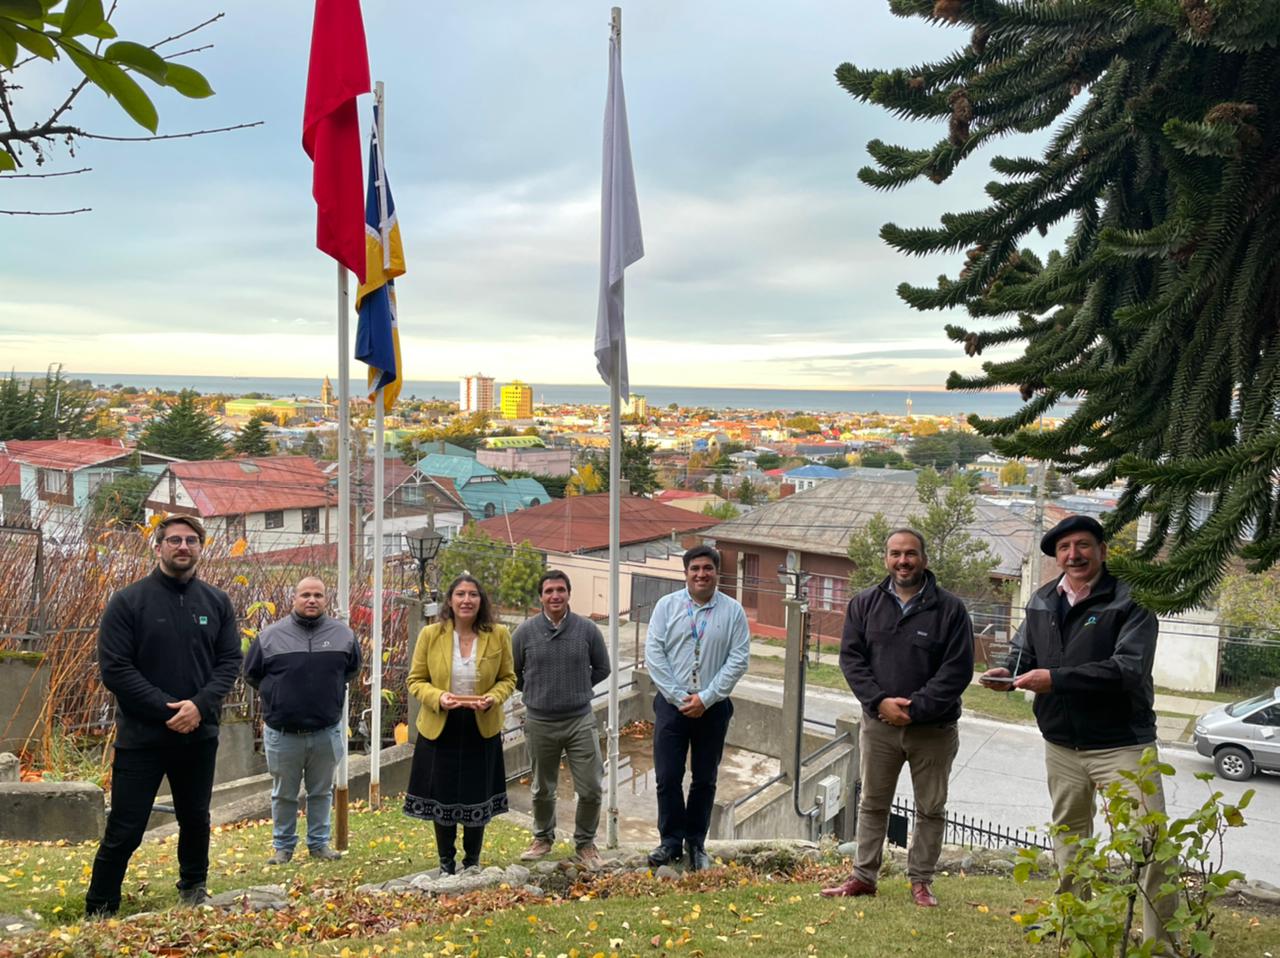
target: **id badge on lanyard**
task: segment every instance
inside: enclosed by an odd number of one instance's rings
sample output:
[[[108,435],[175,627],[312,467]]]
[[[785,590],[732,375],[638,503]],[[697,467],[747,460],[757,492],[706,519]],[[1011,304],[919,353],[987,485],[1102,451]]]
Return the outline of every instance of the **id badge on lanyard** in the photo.
[[[710,615],[710,609],[705,606],[701,607],[695,606],[692,601],[686,601],[686,610],[690,623],[691,635],[694,640],[694,662],[692,676],[693,691],[697,692],[701,687],[700,676],[700,662],[702,639],[705,633]],[[700,608],[706,610],[707,614],[702,617],[700,623],[697,614]]]

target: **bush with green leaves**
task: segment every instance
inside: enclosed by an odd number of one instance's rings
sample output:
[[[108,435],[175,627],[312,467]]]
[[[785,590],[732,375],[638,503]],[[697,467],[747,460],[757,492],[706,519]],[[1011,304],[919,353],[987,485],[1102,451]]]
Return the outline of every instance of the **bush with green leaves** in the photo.
[[[1227,829],[1245,826],[1243,812],[1255,794],[1251,788],[1235,803],[1225,802],[1223,792],[1211,789],[1203,804],[1183,817],[1172,818],[1165,812],[1147,811],[1140,796],[1155,794],[1160,776],[1173,777],[1174,767],[1159,760],[1155,748],[1147,748],[1136,771],[1121,773],[1124,779],[1099,790],[1106,829],[1084,839],[1066,839],[1077,848],[1065,874],[1080,892],[1064,891],[1039,902],[1036,907],[1018,917],[1034,943],[1056,935],[1061,953],[1076,956],[1144,958],[1157,953],[1155,941],[1139,942],[1135,936],[1135,920],[1143,908],[1142,870],[1152,863],[1165,870],[1161,893],[1177,895],[1177,905],[1165,926],[1171,937],[1166,946],[1177,958],[1208,958],[1214,954],[1215,904],[1243,874],[1223,867],[1223,838]],[[1015,881],[1027,882],[1036,870],[1038,850],[1024,850],[1014,870]],[[1194,777],[1207,783],[1215,776],[1203,771]]]

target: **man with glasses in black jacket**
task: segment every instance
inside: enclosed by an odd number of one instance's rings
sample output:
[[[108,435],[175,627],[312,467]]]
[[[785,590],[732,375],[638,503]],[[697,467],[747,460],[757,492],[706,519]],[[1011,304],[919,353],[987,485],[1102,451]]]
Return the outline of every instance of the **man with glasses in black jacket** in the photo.
[[[104,835],[95,858],[86,899],[86,916],[113,916],[120,906],[122,882],[131,856],[141,842],[162,777],[168,779],[178,824],[179,897],[185,904],[198,905],[208,898],[206,887],[210,834],[209,813],[222,704],[240,671],[240,640],[231,603],[226,593],[199,580],[195,575],[206,533],[198,517],[169,514],[158,523],[153,538],[158,563],[153,573],[112,595],[100,625],[98,654],[103,683],[115,696],[117,731],[112,769],[111,806]]]

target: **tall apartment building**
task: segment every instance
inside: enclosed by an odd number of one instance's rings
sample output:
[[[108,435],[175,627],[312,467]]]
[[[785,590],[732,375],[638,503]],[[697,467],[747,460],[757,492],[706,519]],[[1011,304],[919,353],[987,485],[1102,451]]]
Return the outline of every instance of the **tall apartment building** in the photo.
[[[621,411],[623,416],[642,419],[648,416],[648,407],[646,395],[632,393],[629,399],[623,402]]]
[[[460,378],[459,404],[461,412],[486,412],[495,409],[495,379],[477,373]]]
[[[531,419],[533,415],[533,390],[529,385],[520,381],[515,381],[501,387],[501,413],[503,419]]]

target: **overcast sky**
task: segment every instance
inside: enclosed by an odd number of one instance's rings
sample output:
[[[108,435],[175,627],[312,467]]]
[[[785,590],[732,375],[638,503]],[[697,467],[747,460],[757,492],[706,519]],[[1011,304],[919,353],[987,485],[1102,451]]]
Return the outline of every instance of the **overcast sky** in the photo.
[[[966,42],[964,32],[891,17],[883,0],[790,0],[786,3],[644,0],[623,6],[624,75],[646,256],[626,274],[631,383],[834,388],[941,385],[949,370],[977,368],[942,332],[947,315],[915,313],[896,298],[895,286],[958,271],[960,257],[910,261],[880,243],[881,223],[935,224],[941,211],[981,206],[988,167],[973,161],[943,187],[922,183],[891,194],[877,194],[856,180],[872,137],[922,147],[944,134],[942,126],[911,125],[853,101],[832,79],[837,64],[903,66],[942,56]],[[150,144],[81,143],[74,159],[59,151],[45,170],[93,167],[84,177],[0,182],[0,209],[94,208],[74,218],[0,217],[0,364],[24,371],[61,361],[69,371],[318,376],[335,373],[335,266],[314,248],[314,207],[300,130],[312,12],[306,0],[122,0],[115,21],[121,37],[152,43],[225,9],[224,19],[188,39],[215,47],[187,60],[207,75],[218,95],[200,102],[156,90],[162,134],[262,119],[266,126],[230,134]],[[609,3],[580,0],[364,0],[371,70],[387,87],[386,161],[403,232],[409,274],[398,283],[403,351],[408,379],[451,379],[468,371],[544,383],[595,381],[592,341],[597,302],[601,131],[607,67]],[[23,68],[18,122],[33,123],[64,95],[71,76],[64,64]],[[69,121],[122,136],[142,132],[93,89],[80,97]],[[372,97],[361,98],[361,124],[367,136]]]

